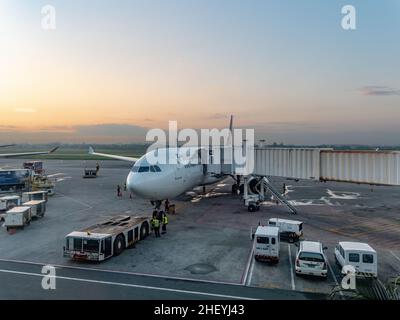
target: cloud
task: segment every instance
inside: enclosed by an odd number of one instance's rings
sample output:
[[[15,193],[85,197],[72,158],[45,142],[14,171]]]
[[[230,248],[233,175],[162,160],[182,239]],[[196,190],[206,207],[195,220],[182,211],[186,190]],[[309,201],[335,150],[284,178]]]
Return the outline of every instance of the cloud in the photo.
[[[33,113],[37,112],[37,110],[33,108],[15,108],[14,111],[20,113]]]
[[[133,136],[145,136],[148,130],[147,128],[142,127],[134,125],[122,124],[99,124],[97,125],[86,125],[74,126],[75,131],[78,135],[87,136],[110,136],[117,137],[128,136],[126,137]]]
[[[72,143],[80,143],[84,142],[91,143],[140,143],[145,142],[145,138],[148,128],[133,125],[119,124],[99,124],[97,125],[60,126],[48,126],[39,128],[35,130],[24,130],[20,127],[8,126],[0,126],[0,130],[1,134],[0,139],[0,144],[7,143],[11,141],[21,143],[30,143],[55,142],[53,141]]]
[[[400,96],[400,89],[397,89],[385,86],[365,86],[359,89],[362,95],[367,96]]]

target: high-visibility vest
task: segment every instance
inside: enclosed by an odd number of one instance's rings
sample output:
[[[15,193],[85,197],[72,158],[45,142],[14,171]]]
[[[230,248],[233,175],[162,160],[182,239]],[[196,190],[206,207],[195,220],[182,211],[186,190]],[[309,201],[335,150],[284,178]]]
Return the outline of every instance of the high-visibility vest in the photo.
[[[163,218],[163,224],[166,224],[164,225],[168,224],[168,217],[165,215]]]
[[[158,219],[154,219],[154,228],[158,228],[160,225],[160,221]]]

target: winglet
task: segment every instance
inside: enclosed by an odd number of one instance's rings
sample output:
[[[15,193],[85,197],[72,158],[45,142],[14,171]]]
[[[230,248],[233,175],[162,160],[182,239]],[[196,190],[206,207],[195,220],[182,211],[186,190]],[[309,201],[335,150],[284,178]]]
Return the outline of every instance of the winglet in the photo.
[[[49,154],[53,153],[60,147],[58,146],[56,147],[55,147],[49,151]]]
[[[93,148],[93,147],[90,146],[89,149],[88,153],[90,154],[94,154],[95,152]]]

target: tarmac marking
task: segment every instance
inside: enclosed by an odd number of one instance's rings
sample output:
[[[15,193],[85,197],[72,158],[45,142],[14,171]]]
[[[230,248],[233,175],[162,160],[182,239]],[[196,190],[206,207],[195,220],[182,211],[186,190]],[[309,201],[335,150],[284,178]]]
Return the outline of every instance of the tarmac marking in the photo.
[[[252,263],[254,252],[255,243],[253,241],[252,247],[249,254],[248,260],[246,266],[246,267],[242,276],[242,280],[241,283],[242,285],[246,285],[248,276],[249,274],[250,267]]]
[[[335,275],[331,266],[328,260],[327,259],[327,264],[332,275],[335,282],[336,286],[340,286],[339,282],[337,280],[336,275]],[[339,293],[342,299],[343,299],[343,292],[341,291],[339,291]]]
[[[66,196],[66,195],[59,192],[55,193],[58,194],[73,201],[86,207],[89,209],[92,209],[93,207],[87,204],[86,203],[79,200],[73,198],[69,196]]]
[[[291,252],[291,248],[289,243],[288,246],[288,251],[290,267],[291,280],[291,284],[292,290],[295,290],[296,289],[295,286],[294,276],[293,269],[292,257]]]
[[[7,262],[25,264],[31,264],[41,266],[50,265],[59,268],[71,269],[87,271],[103,272],[105,273],[122,274],[136,276],[143,276],[157,278],[166,279],[187,281],[196,282],[217,284],[221,284],[241,286],[243,282],[230,282],[226,281],[206,280],[193,278],[179,277],[169,276],[165,275],[144,273],[138,273],[126,271],[109,270],[105,269],[96,268],[82,267],[63,265],[56,264],[35,262],[29,261],[18,260],[6,259],[1,259],[0,257],[0,262]]]
[[[400,261],[400,258],[392,251],[388,251],[399,261]]]
[[[67,280],[72,281],[92,283],[118,286],[138,288],[145,289],[162,291],[183,293],[190,294],[223,298],[245,300],[256,300],[258,299],[247,297],[237,296],[220,294],[214,293],[210,293],[198,291],[185,290],[160,287],[153,286],[149,286],[133,284],[116,282],[95,280],[86,279],[60,276],[55,276],[55,278]],[[0,269],[0,272],[4,273],[8,273],[22,275],[42,277],[45,275],[41,274],[35,273],[16,271],[12,270]]]
[[[250,286],[251,284],[253,273],[255,264],[254,260],[256,259],[251,259],[251,265],[248,277],[247,276],[247,281],[246,286]]]

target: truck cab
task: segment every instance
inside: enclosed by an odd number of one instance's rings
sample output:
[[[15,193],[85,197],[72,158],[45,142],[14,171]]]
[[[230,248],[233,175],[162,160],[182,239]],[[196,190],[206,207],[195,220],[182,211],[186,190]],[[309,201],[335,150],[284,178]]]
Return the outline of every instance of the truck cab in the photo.
[[[104,234],[85,232],[76,231],[71,233],[66,236],[66,241],[64,249],[64,256],[73,258],[75,260],[80,260],[101,261],[107,259],[113,255],[112,246],[112,236],[108,234]]]
[[[254,235],[254,256],[257,261],[266,261],[279,262],[280,237],[279,236],[279,228],[275,227],[265,226],[258,226],[258,227]]]

